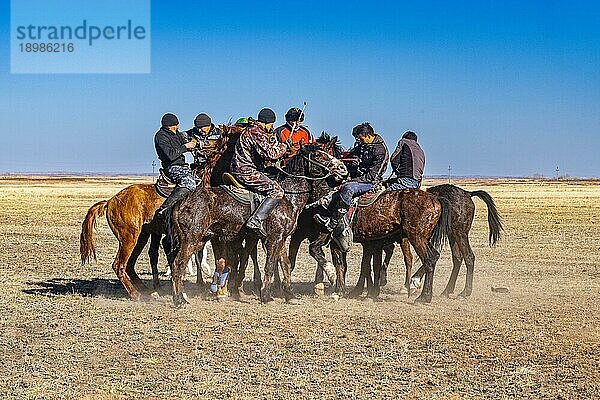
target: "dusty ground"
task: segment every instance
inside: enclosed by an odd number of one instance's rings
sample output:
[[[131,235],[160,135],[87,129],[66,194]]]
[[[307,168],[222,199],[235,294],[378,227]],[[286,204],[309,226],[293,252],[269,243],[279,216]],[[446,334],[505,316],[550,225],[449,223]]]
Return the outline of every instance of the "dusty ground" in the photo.
[[[600,184],[592,182],[465,181],[458,184],[466,189],[486,189],[496,200],[507,230],[498,248],[487,248],[486,205],[476,199],[477,213],[471,240],[477,258],[474,294],[467,300],[435,298],[430,306],[416,306],[399,291],[403,267],[397,255],[390,270],[390,284],[383,289],[382,302],[342,299],[337,302],[310,295],[314,264],[304,249],[293,281],[303,304],[291,307],[280,300],[265,307],[252,298],[246,303],[208,301],[190,280],[191,306],[183,310],[172,309],[169,296],[151,303],[135,303],[126,298],[110,267],[117,244],[104,219],[100,223],[96,237],[100,260],[82,267],[78,260],[78,236],[84,214],[94,202],[111,196],[134,180],[119,179],[57,180],[20,180],[0,179],[0,349],[0,398],[453,398],[566,398],[598,398],[600,394],[600,230]],[[451,270],[449,251],[445,249],[437,266],[435,293],[441,293]],[[349,283],[355,282],[360,251],[358,246],[352,250]],[[148,280],[148,259],[144,254],[138,268]],[[509,286],[509,294],[491,293],[490,286]],[[459,278],[458,291],[462,290],[464,271]]]

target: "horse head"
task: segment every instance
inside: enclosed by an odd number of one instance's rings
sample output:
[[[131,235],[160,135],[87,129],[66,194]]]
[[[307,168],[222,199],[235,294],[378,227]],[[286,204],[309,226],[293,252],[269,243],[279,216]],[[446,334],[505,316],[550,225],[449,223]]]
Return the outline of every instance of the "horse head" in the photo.
[[[299,148],[295,156],[292,157],[288,163],[293,160],[301,160],[304,169],[303,173],[312,178],[321,178],[334,177],[335,179],[342,180],[348,176],[348,172],[346,167],[342,162],[326,151],[318,144],[310,144],[306,145],[300,144]],[[292,162],[290,167],[291,169],[295,164],[297,169],[298,162]]]

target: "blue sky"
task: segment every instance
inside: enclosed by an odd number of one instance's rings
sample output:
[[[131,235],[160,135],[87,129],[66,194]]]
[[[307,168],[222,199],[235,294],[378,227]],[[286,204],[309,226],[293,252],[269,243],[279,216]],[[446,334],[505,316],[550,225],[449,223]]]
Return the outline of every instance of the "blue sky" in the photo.
[[[516,176],[553,175],[556,167],[569,176],[600,176],[600,33],[600,5],[596,2],[470,2],[448,3],[420,1],[402,2],[305,1],[301,2],[243,2],[151,1],[151,74],[10,74],[10,22],[9,1],[0,2],[0,114],[3,120],[0,172],[88,171],[93,172],[151,172],[155,155],[152,140],[164,112],[176,112],[185,128],[190,127],[196,114],[206,112],[219,122],[255,114],[265,105],[275,109],[280,123],[286,110],[307,100],[306,123],[315,134],[323,130],[340,136],[345,146],[351,145],[351,127],[368,120],[385,139],[391,152],[404,130],[415,130],[427,155],[427,175],[445,174],[450,164],[455,175]]]

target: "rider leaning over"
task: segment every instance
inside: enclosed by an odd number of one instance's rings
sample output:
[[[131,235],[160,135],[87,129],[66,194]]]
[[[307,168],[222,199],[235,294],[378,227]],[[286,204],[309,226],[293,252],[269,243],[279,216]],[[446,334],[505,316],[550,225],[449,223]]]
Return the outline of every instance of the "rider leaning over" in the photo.
[[[383,175],[386,170],[388,161],[388,150],[382,137],[375,133],[370,124],[366,122],[353,127],[352,134],[356,140],[355,145],[347,156],[359,158],[356,176],[342,185],[341,189],[335,193],[331,201],[327,207],[330,217],[319,214],[315,214],[315,219],[329,230],[334,232],[334,238],[343,251],[348,251],[351,245],[351,237],[344,235],[344,217],[354,198],[368,192],[376,182],[382,181]]]
[[[211,119],[206,113],[200,113],[194,120],[194,127],[186,131],[189,140],[196,139],[198,143],[194,153],[196,163],[203,164],[207,162],[207,157],[211,150],[222,135],[222,131],[212,123]]]
[[[179,132],[179,120],[174,114],[168,113],[162,117],[161,123],[161,127],[155,135],[154,140],[155,148],[163,169],[168,178],[177,185],[170,195],[156,212],[156,215],[164,221],[165,211],[170,209],[174,203],[181,199],[196,188],[196,184],[189,165],[186,163],[184,153],[189,151],[195,147],[197,143],[196,139],[189,140],[186,134]]]
[[[231,164],[231,171],[235,178],[250,190],[266,196],[246,223],[245,227],[260,237],[266,237],[263,222],[283,197],[284,192],[281,186],[265,174],[265,162],[273,162],[283,157],[289,147],[289,142],[285,143],[279,142],[273,130],[273,125],[276,119],[275,114],[271,109],[265,108],[259,112],[257,120],[250,119],[247,126],[241,134],[235,148],[235,152]]]

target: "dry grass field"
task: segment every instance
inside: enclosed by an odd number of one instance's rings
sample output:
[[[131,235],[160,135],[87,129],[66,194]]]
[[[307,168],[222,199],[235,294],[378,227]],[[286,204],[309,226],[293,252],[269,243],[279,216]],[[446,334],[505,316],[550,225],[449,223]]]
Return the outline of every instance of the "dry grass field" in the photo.
[[[311,295],[314,263],[303,246],[298,267],[292,279],[302,305],[290,306],[279,300],[265,307],[250,296],[246,303],[212,301],[189,279],[186,287],[192,304],[183,310],[173,309],[169,295],[148,303],[130,302],[110,268],[117,244],[103,217],[99,222],[96,237],[99,262],[81,267],[78,253],[80,224],[88,208],[97,201],[111,197],[135,179],[15,179],[0,179],[0,398],[35,399],[82,398],[86,399],[303,398],[517,399],[521,398],[584,399],[600,398],[600,184],[596,182],[566,182],[486,180],[457,182],[463,189],[484,189],[494,197],[505,224],[504,237],[496,248],[487,247],[486,205],[476,198],[477,214],[470,238],[476,257],[474,294],[466,300],[439,298],[451,270],[450,252],[446,246],[438,263],[434,283],[435,295],[431,305],[416,305],[399,291],[404,269],[400,255],[395,255],[380,301],[318,298]],[[348,282],[353,285],[358,275],[359,245],[351,250]],[[137,266],[144,279],[150,280],[148,259],[144,253]],[[492,293],[491,286],[509,287],[509,294]],[[464,269],[458,279],[457,294],[464,284]]]

